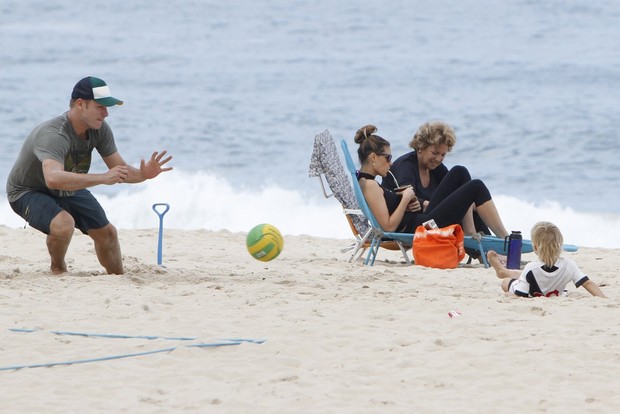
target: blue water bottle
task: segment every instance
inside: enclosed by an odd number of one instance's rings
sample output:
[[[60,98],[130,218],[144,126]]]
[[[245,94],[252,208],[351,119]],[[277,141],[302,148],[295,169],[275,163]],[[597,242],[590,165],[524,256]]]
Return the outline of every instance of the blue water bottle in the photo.
[[[506,243],[508,244],[507,255],[507,262],[506,267],[509,269],[520,269],[521,258],[522,242],[522,236],[520,231],[512,231],[511,235],[506,237],[504,245],[504,250],[506,250]]]

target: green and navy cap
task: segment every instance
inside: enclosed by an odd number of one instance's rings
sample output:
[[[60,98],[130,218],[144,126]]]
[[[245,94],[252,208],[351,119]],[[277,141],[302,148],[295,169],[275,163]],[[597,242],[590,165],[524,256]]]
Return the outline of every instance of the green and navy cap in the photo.
[[[80,80],[75,86],[72,92],[71,98],[76,99],[80,98],[82,99],[93,100],[102,105],[108,107],[116,105],[122,105],[123,101],[117,99],[111,96],[110,90],[106,83],[101,79],[89,76]]]

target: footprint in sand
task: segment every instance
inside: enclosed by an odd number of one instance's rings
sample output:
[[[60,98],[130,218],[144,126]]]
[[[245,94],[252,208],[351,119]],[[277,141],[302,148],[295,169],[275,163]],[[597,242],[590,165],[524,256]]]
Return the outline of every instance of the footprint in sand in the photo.
[[[530,312],[534,314],[538,314],[540,316],[546,316],[548,313],[549,312],[544,309],[540,307],[534,306],[530,308]]]

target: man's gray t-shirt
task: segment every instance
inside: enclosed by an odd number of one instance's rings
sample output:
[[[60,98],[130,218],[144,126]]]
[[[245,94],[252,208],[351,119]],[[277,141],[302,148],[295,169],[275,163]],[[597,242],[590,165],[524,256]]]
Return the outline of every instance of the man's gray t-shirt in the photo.
[[[88,173],[91,163],[92,149],[96,149],[102,158],[114,154],[117,150],[112,132],[105,120],[99,130],[89,129],[87,133],[88,139],[82,139],[77,135],[68,119],[68,112],[43,123],[36,127],[25,140],[18,157],[7,179],[6,191],[9,202],[13,202],[29,191],[43,191],[59,197],[72,195],[74,191],[52,190],[47,187],[44,178],[42,167],[42,162],[47,159],[55,160],[64,165],[65,171],[80,173]]]

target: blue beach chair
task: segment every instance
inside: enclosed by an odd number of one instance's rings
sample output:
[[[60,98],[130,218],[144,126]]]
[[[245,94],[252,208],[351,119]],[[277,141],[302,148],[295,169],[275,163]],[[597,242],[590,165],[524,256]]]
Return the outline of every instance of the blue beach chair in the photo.
[[[335,197],[340,203],[344,214],[355,238],[355,243],[340,250],[344,253],[351,250],[351,254],[347,262],[353,262],[363,255],[366,249],[370,247],[369,235],[373,232],[367,220],[358,206],[349,175],[345,170],[340,159],[334,140],[329,131],[325,130],[315,136],[312,156],[309,167],[309,177],[318,177],[325,198]],[[382,240],[379,247],[390,250],[401,250],[394,240]],[[332,193],[327,192],[325,181]]]
[[[366,236],[370,243],[368,254],[364,262],[367,265],[373,265],[382,239],[387,238],[392,240],[397,243],[407,263],[412,264],[411,260],[408,256],[407,251],[412,247],[414,235],[409,233],[387,232],[383,230],[371,211],[364,197],[356,175],[356,167],[350,154],[345,140],[341,140],[341,144],[348,170],[351,175],[354,193],[359,207],[361,211],[368,221],[370,226],[370,229]]]

